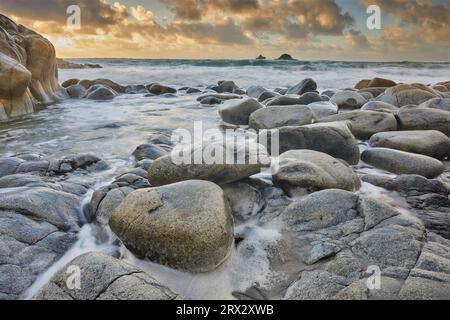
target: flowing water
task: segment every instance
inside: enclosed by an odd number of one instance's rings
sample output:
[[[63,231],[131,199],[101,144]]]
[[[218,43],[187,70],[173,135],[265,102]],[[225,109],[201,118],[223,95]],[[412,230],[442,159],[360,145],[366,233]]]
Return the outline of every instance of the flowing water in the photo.
[[[84,198],[83,202],[88,203],[94,190],[111,182],[115,176],[134,166],[131,154],[138,145],[145,143],[151,134],[168,132],[180,128],[192,130],[195,121],[202,120],[204,129],[217,127],[220,123],[216,107],[201,106],[195,99],[199,96],[179,93],[175,96],[147,97],[143,94],[120,96],[111,101],[101,102],[86,100],[68,100],[43,108],[38,112],[0,123],[0,157],[20,153],[39,153],[51,158],[59,158],[82,153],[92,153],[107,161],[111,169],[91,175],[96,182],[95,186]],[[220,80],[234,80],[242,89],[252,85],[261,85],[271,89],[292,85],[307,77],[315,78],[320,90],[353,87],[359,80],[377,77],[383,77],[402,82],[434,83],[447,80],[450,69],[450,64],[436,63],[377,63],[320,61],[316,62],[295,61],[291,62],[276,61],[230,60],[96,60],[73,60],[84,63],[100,63],[104,69],[61,70],[59,77],[61,81],[73,78],[86,79],[107,78],[124,85],[158,82],[178,88],[184,86],[203,87],[216,83]],[[230,259],[216,271],[202,275],[191,275],[175,271],[149,262],[137,259],[122,247],[123,259],[148,271],[161,281],[187,297],[203,299],[212,298],[232,298],[231,292],[244,290],[256,282],[263,285],[271,279],[283,276],[270,270],[265,247],[280,237],[281,226],[271,225],[262,227],[251,224],[237,227],[237,232],[247,230],[246,245],[233,251]],[[24,298],[31,298],[50,277],[69,261],[81,254],[92,251],[111,253],[117,250],[113,243],[114,235],[107,229],[100,230],[92,225],[85,225],[80,232],[78,242],[56,263],[36,280],[35,284],[26,292]],[[394,203],[393,195],[365,183],[360,192],[385,197]],[[362,168],[361,172],[381,174],[387,174],[368,168]]]

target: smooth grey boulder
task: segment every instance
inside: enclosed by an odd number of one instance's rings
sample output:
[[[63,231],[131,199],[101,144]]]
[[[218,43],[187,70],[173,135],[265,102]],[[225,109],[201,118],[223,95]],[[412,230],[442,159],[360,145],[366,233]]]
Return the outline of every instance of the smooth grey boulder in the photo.
[[[364,151],[361,156],[361,160],[373,166],[399,175],[404,174],[414,174],[423,176],[427,178],[434,178],[442,174],[445,168],[442,162],[433,158],[426,156],[392,149],[382,148],[375,148]]]
[[[397,131],[397,121],[394,115],[387,113],[357,110],[338,114],[323,118],[318,121],[325,122],[346,121],[350,122],[350,128],[353,134],[358,138],[364,140],[369,139],[374,134],[380,132],[393,131]]]
[[[273,98],[281,96],[280,94],[275,92],[268,91],[261,94],[258,99],[259,102],[263,103],[268,100]]]
[[[279,158],[279,162],[274,169],[273,180],[284,189],[286,193],[290,195],[301,194],[307,192],[312,192],[327,189],[341,189],[349,191],[356,191],[362,186],[358,176],[351,167],[336,159],[324,153],[310,150],[292,150],[282,154]]]
[[[297,106],[269,107],[260,109],[254,112],[250,115],[249,122],[250,127],[254,129],[272,129],[287,126],[298,126],[311,124],[315,121],[315,115],[308,106]]]
[[[139,146],[138,146],[132,154],[136,159],[138,161],[145,159],[155,160],[159,158],[168,154],[167,150],[155,144],[144,144]]]
[[[67,94],[68,94],[70,98],[75,99],[83,98],[86,95],[87,91],[84,87],[78,84],[74,84],[66,88]]]
[[[86,96],[87,99],[96,100],[110,100],[114,99],[117,95],[116,91],[115,93],[111,88],[106,87],[102,85],[98,85],[99,87],[94,90],[91,91],[89,90]]]
[[[307,92],[301,96],[297,95],[284,95],[272,98],[272,99],[267,100],[266,105],[269,106],[274,106],[295,105],[307,105],[314,102],[318,102],[322,101],[322,99],[318,93],[314,92]]]
[[[33,299],[38,300],[135,300],[169,300],[180,299],[179,295],[164,286],[155,279],[141,270],[127,263],[102,253],[93,252],[82,255],[76,258],[54,275],[51,279],[37,294]],[[75,265],[79,267],[81,272],[80,282],[81,290],[71,290],[67,288],[67,284],[70,279],[71,273],[66,272],[71,265]]]
[[[249,141],[247,144],[241,143],[232,144],[228,143],[224,144],[220,143],[206,143],[203,145],[193,145],[186,147],[175,148],[171,154],[160,158],[154,161],[150,166],[148,174],[148,178],[152,186],[159,186],[187,180],[202,180],[211,181],[221,185],[243,179],[253,175],[259,173],[263,167],[270,166],[270,159],[267,154],[267,150],[262,145]],[[204,154],[200,162],[192,161],[196,158],[195,154]],[[230,162],[226,161],[230,155],[233,157]],[[246,160],[239,163],[241,157]],[[207,159],[210,155],[212,159]]]
[[[438,93],[430,88],[420,84],[406,85],[408,84],[401,84],[394,87],[389,88],[383,93],[377,97],[377,101],[380,101],[388,103],[398,107],[401,107],[409,105],[419,105],[431,99],[438,97]]]
[[[419,105],[419,108],[430,108],[442,110],[446,111],[450,111],[450,98],[433,98],[435,99],[431,99]]]
[[[360,109],[367,101],[365,98],[356,92],[350,91],[340,91],[336,93],[331,97],[330,102],[337,105],[340,109]]]
[[[391,104],[379,101],[370,101],[363,105],[364,106],[360,109],[366,111],[390,112],[396,114],[399,110],[399,108]]]
[[[423,131],[417,130],[414,131],[384,132],[375,134],[370,140],[370,145],[373,147],[378,147],[394,149],[424,155],[438,159],[443,159],[450,156],[450,138],[441,132],[433,130],[427,130]]]
[[[317,119],[321,119],[330,116],[335,115],[338,113],[338,109],[337,105],[327,101],[323,101],[321,102],[316,102],[308,104],[308,106],[314,113]]]
[[[269,91],[269,90],[261,86],[257,85],[255,86],[251,86],[247,89],[246,93],[249,97],[257,99],[264,93]]]
[[[170,87],[156,83],[155,83],[147,86],[147,88],[150,93],[155,95],[172,94],[176,93],[178,91],[174,88]]]
[[[244,98],[240,95],[223,93],[225,94],[213,93],[205,93],[197,98],[197,102],[198,101],[202,104],[219,104],[225,101],[230,100],[236,99],[240,99]],[[212,101],[215,103],[210,103]]]
[[[129,249],[140,257],[177,269],[190,272],[207,272],[213,270],[223,262],[228,256],[234,239],[233,222],[228,201],[222,189],[213,183],[205,181],[191,180],[162,187],[138,190],[129,194],[113,214],[110,220],[110,227]]]
[[[224,122],[236,125],[249,125],[249,118],[252,113],[264,107],[256,100],[252,98],[248,99],[230,100],[226,102],[220,107],[219,112],[220,116]]]
[[[398,112],[399,126],[400,130],[435,130],[440,131],[450,137],[450,112],[442,110],[437,109],[425,108],[403,108]]]
[[[210,89],[215,91],[218,93],[233,93],[235,89],[237,89],[238,88],[234,81],[220,81],[217,86],[214,86],[210,87]]]
[[[148,94],[149,92],[147,88],[143,85],[129,85],[125,87],[125,93],[130,94]]]
[[[279,150],[280,154],[290,150],[296,150],[307,149],[322,152],[330,155],[336,158],[341,159],[352,165],[356,165],[359,161],[360,153],[357,141],[348,127],[347,123],[341,122],[334,122],[332,123],[321,123],[296,127],[284,127],[276,129],[279,136]],[[264,130],[260,132],[260,141],[263,141],[261,137],[269,137],[267,147],[273,156],[274,152],[271,149],[271,131],[266,132]]]
[[[308,78],[303,80],[297,84],[290,88],[288,90],[286,94],[291,94],[302,95],[305,93],[309,92],[313,92],[317,90],[317,83],[312,79]]]

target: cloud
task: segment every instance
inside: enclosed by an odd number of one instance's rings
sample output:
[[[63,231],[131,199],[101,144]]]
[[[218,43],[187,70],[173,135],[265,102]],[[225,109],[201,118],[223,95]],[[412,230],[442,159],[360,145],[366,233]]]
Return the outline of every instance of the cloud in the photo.
[[[381,9],[383,14],[392,16],[396,21],[396,26],[410,32],[418,37],[416,41],[420,39],[426,42],[450,42],[450,1],[446,1],[442,3],[438,3],[427,0],[362,0],[363,5],[377,4]],[[393,30],[384,33],[386,37]]]
[[[345,37],[348,44],[353,48],[365,49],[369,49],[370,48],[370,44],[366,36],[361,33],[360,31],[352,29],[347,33]]]

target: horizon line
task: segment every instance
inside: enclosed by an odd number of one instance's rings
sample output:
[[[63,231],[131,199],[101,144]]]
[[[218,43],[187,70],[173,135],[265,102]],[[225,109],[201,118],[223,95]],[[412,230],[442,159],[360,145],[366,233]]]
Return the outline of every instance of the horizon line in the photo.
[[[65,60],[95,59],[104,60],[108,59],[113,60],[170,60],[174,61],[185,60],[200,61],[204,60],[219,61],[261,61],[270,61],[293,62],[338,62],[371,63],[426,63],[445,64],[450,63],[450,60],[446,61],[422,60],[344,60],[322,59],[297,59],[293,58],[293,60],[283,60],[276,58],[268,58],[259,60],[254,58],[155,58],[147,57],[149,58],[137,57],[73,57],[56,57]]]

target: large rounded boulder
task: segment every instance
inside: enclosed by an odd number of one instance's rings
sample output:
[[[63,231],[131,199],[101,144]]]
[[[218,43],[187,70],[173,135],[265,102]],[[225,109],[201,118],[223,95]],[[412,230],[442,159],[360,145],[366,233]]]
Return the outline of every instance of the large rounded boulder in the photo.
[[[445,168],[442,162],[433,158],[427,156],[401,151],[385,148],[375,148],[364,151],[361,156],[361,160],[373,166],[399,175],[403,174],[420,175],[430,179],[437,177],[443,173]]]
[[[437,159],[441,159],[450,156],[450,138],[441,132],[433,130],[426,130],[422,131],[419,130],[415,131],[385,132],[375,134],[370,140],[370,145],[373,147],[379,147],[395,149],[403,151],[426,155]]]
[[[111,217],[110,224],[111,228],[129,249],[138,256],[176,269],[194,273],[211,271],[221,264],[228,256],[234,239],[233,228],[233,221],[229,204],[223,191],[220,187],[213,183],[205,181],[192,180],[162,187],[138,190],[128,195]]]
[[[236,99],[230,100],[224,103],[219,109],[219,113],[223,121],[230,124],[239,125],[249,125],[249,118],[252,113],[264,107],[256,100],[252,98],[248,99]]]
[[[275,182],[283,188],[288,194],[293,195],[298,193],[311,192],[328,189],[340,189],[350,191],[355,191],[359,189],[361,185],[358,175],[353,170],[350,166],[324,153],[310,150],[292,150],[282,154],[279,158],[279,162],[275,169],[273,177]]]

